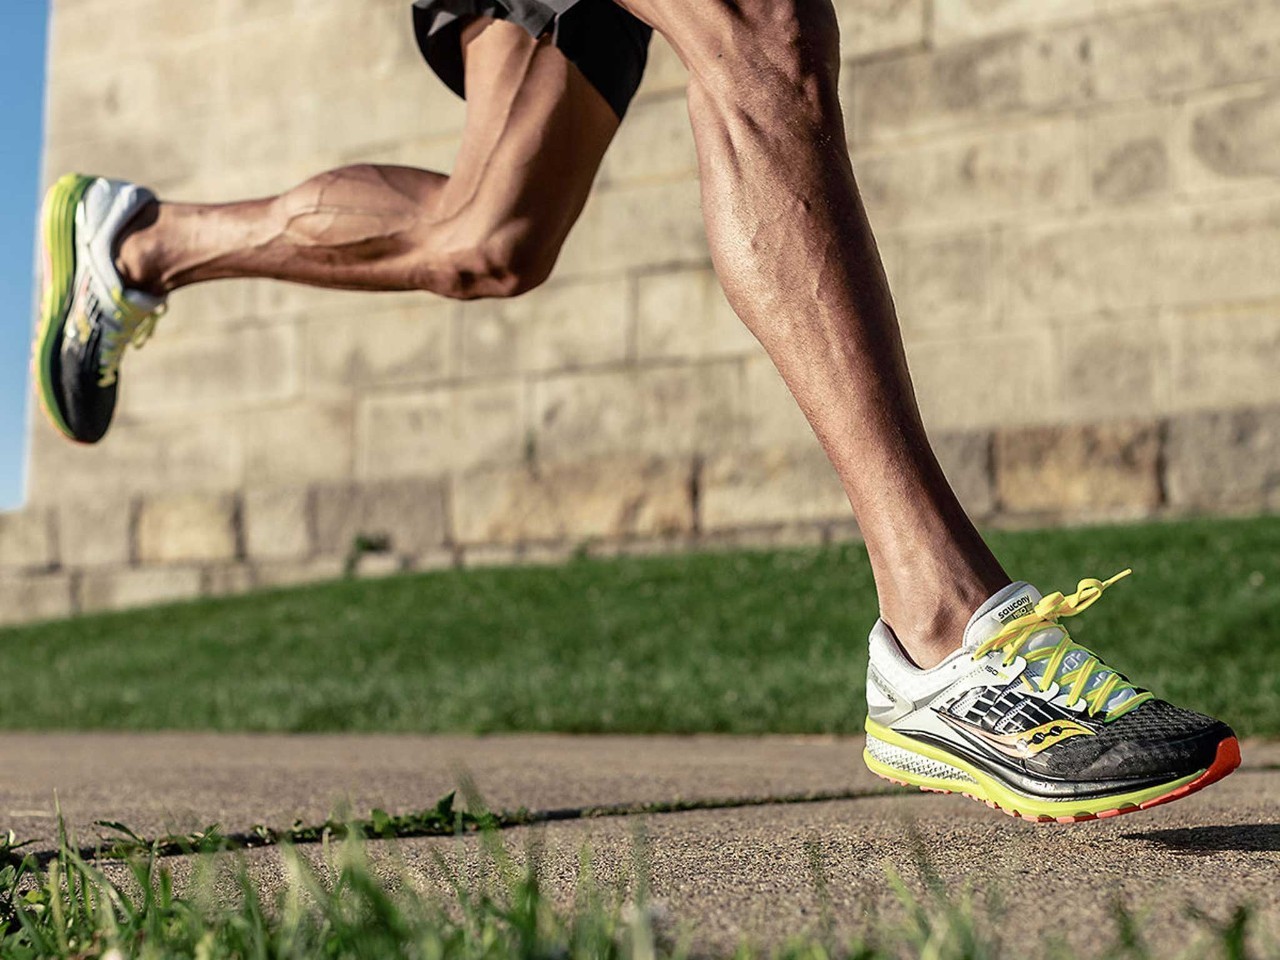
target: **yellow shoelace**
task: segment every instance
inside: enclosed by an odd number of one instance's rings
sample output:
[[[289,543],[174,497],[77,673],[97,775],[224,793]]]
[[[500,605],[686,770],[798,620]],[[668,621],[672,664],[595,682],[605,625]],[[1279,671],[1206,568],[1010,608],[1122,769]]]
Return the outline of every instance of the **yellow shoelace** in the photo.
[[[152,312],[143,312],[131,304],[121,296],[115,296],[115,303],[121,319],[121,329],[106,333],[101,358],[99,386],[105,388],[117,382],[121,362],[126,348],[131,344],[140,349],[153,335],[159,319],[164,315],[167,306],[163,304]]]
[[[1083,698],[1090,716],[1096,715],[1117,692],[1128,690],[1133,694],[1104,715],[1104,720],[1111,721],[1154,697],[1152,693],[1139,690],[1106,665],[1092,652],[1073,641],[1058,619],[1077,615],[1097,601],[1106,589],[1133,572],[1125,570],[1106,581],[1089,578],[1079,581],[1077,591],[1069,596],[1056,592],[1043,597],[1035,606],[1033,611],[1006,624],[992,637],[978,647],[973,656],[975,660],[997,650],[1004,651],[1004,665],[1010,665],[1033,635],[1046,628],[1057,627],[1063,634],[1058,643],[1021,654],[1028,663],[1047,661],[1038,682],[1038,691],[1044,694],[1055,681],[1067,691],[1067,703],[1072,706]],[[1066,657],[1073,651],[1081,651],[1085,658],[1076,666],[1058,677]],[[1104,673],[1110,674],[1090,692],[1084,693],[1094,678]]]

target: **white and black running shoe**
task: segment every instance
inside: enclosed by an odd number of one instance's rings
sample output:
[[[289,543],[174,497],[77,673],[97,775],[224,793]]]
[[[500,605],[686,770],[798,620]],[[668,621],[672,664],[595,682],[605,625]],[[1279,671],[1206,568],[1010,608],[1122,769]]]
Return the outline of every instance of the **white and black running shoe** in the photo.
[[[1222,779],[1240,765],[1239,743],[1225,723],[1172,705],[1129,682],[1089,650],[1073,641],[1060,621],[1084,610],[1127,571],[1108,581],[1082,580],[1074,594],[1043,596],[1028,583],[1014,583],[988,600],[969,621],[960,650],[930,670],[919,669],[908,659],[888,626],[878,621],[870,636],[866,762],[872,772],[897,783],[932,791],[961,793],[1014,816],[1044,822],[1073,823],[1129,813],[1178,799]]]
[[[33,371],[42,405],[53,425],[69,439],[85,444],[96,443],[106,434],[114,413],[122,358],[127,345],[142,346],[166,307],[163,299],[126,287],[114,263],[121,234],[155,197],[150,191],[131,183],[70,174],[55,182],[46,196],[42,212],[42,282],[41,314],[33,351]]]

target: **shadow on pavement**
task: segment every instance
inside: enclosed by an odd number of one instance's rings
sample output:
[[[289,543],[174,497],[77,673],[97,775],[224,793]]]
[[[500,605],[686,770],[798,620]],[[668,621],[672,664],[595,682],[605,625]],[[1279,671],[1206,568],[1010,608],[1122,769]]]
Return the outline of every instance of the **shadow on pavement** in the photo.
[[[1229,851],[1252,852],[1280,852],[1280,823],[1226,825],[1156,830],[1140,833],[1125,834],[1126,839],[1143,840],[1159,845],[1167,849],[1187,853],[1207,853]]]

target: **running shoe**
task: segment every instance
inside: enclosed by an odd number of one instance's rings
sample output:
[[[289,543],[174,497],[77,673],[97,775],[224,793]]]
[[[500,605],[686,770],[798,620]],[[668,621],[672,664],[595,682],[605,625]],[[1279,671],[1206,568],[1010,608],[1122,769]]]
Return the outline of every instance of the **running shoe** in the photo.
[[[1030,584],[1018,581],[994,595],[970,618],[960,650],[933,668],[921,670],[910,661],[887,625],[880,620],[871,631],[865,762],[874,773],[896,783],[942,793],[960,793],[1014,816],[1041,822],[1070,823],[1114,816],[1176,800],[1228,776],[1240,763],[1239,743],[1227,724],[1163,701],[1128,680],[1070,637],[1061,620],[1084,611],[1129,570],[1107,581],[1081,580],[1075,593],[1042,595]]]
[[[143,345],[166,307],[163,299],[126,287],[114,263],[121,234],[155,197],[148,189],[126,182],[70,174],[57,181],[47,193],[42,210],[42,292],[40,321],[33,348],[33,366],[42,406],[54,426],[69,439],[85,444],[96,443],[105,435],[114,415],[122,358],[128,344]]]

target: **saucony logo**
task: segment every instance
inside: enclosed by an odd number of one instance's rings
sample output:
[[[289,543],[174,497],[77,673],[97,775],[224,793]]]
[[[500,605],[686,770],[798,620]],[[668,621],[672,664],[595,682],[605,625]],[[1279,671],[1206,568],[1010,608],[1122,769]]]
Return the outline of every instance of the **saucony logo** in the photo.
[[[940,711],[939,716],[957,730],[1007,756],[1022,759],[1036,755],[1051,746],[1076,736],[1095,736],[1093,730],[1073,720],[1054,720],[1030,729],[1008,734],[996,734]]]
[[[996,612],[995,617],[1002,623],[1008,623],[1017,618],[1030,613],[1035,609],[1035,605],[1028,596],[1024,595],[1019,597]]]
[[[89,287],[90,281],[87,273],[83,278],[72,300],[72,313],[68,320],[68,324],[75,333],[72,339],[77,339],[82,343],[88,343],[92,335],[92,327],[88,315],[86,302],[90,291]]]
[[[78,309],[72,319],[74,328],[77,332],[79,341],[86,344],[92,336],[92,327],[83,309]]]

